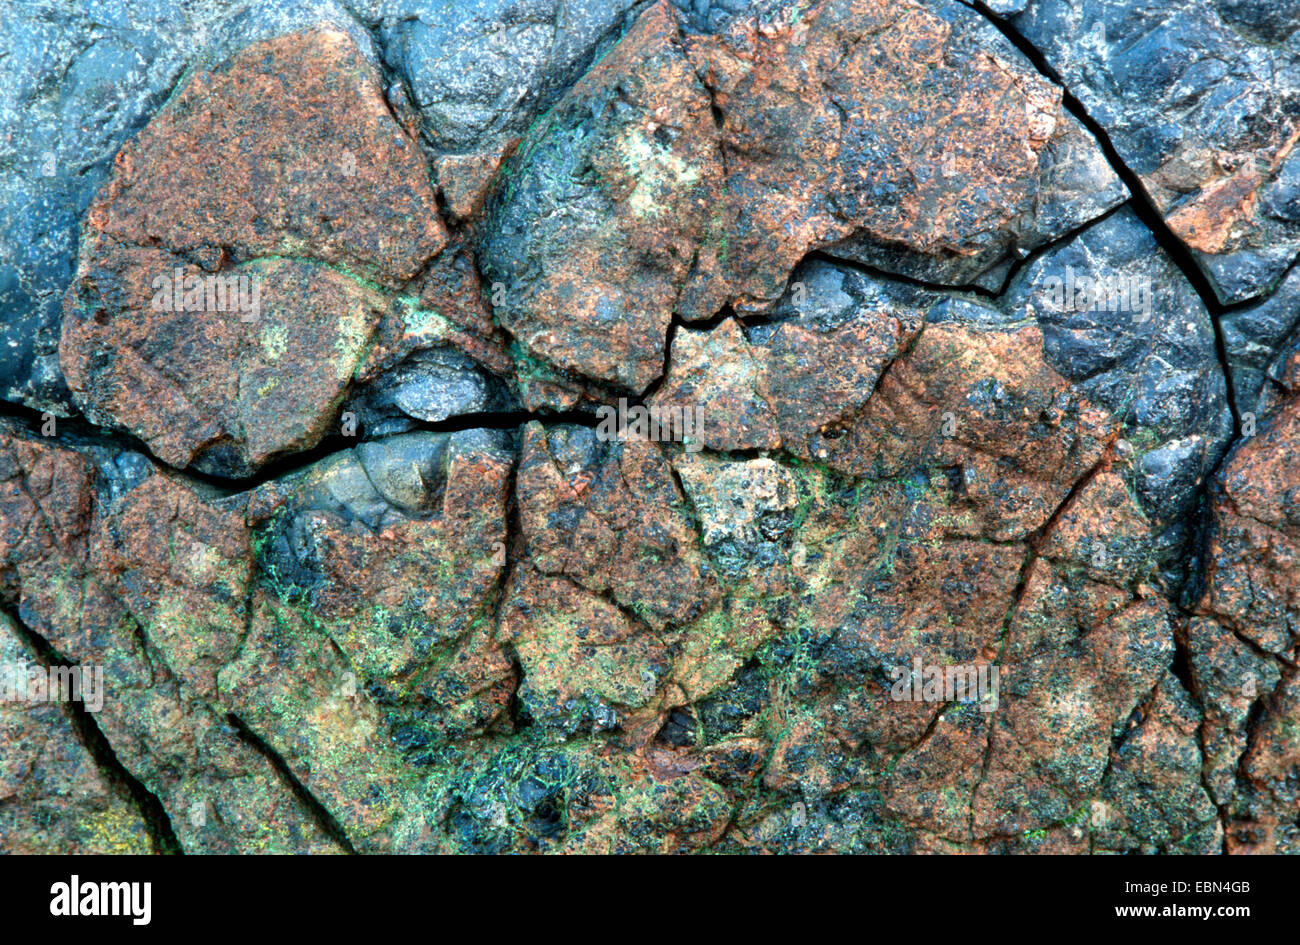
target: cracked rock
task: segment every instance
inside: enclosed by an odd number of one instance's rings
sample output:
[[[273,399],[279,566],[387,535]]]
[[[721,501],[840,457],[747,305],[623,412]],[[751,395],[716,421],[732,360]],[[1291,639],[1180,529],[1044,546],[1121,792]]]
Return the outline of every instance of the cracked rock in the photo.
[[[1300,851],[1299,485],[1292,460],[1300,433],[1294,50],[1300,22],[1287,5],[1257,1],[676,0],[560,3],[555,0],[263,0],[123,6],[21,6],[0,46],[0,162],[10,214],[0,226],[0,394],[11,406],[0,420],[0,658],[103,672],[103,702],[0,698],[0,850],[206,853],[1275,853]]]
[[[60,346],[60,360],[76,402],[93,422],[131,430],[167,463],[244,476],[278,453],[312,446],[322,437],[386,306],[378,286],[399,287],[444,245],[445,235],[420,151],[394,123],[380,96],[377,73],[351,36],[341,30],[313,29],[255,43],[214,66],[195,72],[137,139],[115,157],[116,173],[87,214],[79,272],[68,296]],[[232,138],[242,143],[233,158],[227,147]],[[188,160],[189,153],[207,155],[208,164]]]
[[[1014,13],[1009,22],[1036,48],[1112,140],[1120,157],[1139,179],[1148,196],[1177,238],[1188,247],[1222,302],[1234,302],[1267,293],[1300,251],[1300,203],[1296,201],[1300,161],[1293,156],[1300,110],[1300,48],[1292,6],[1243,0],[1183,0],[1154,4],[1128,0],[1101,0],[1080,5],[1064,0],[1031,0],[997,12]]]
[[[0,849],[7,854],[56,854],[60,853],[145,854],[153,851],[148,827],[122,783],[114,783],[97,764],[75,733],[72,722],[57,703],[6,701],[0,704],[0,743],[3,747],[0,779]],[[23,642],[10,616],[0,617],[0,665],[5,667],[7,685],[20,670],[29,685],[38,656]]]
[[[640,393],[658,376],[664,331],[674,311],[687,319],[708,317],[728,302],[740,310],[765,310],[781,295],[790,268],[816,248],[925,280],[1000,285],[1010,259],[1079,225],[1122,201],[1125,192],[1084,130],[1060,109],[1060,91],[1029,70],[1010,47],[989,51],[960,38],[946,20],[910,3],[900,8],[862,0],[818,5],[806,13],[784,6],[768,20],[737,19],[718,36],[683,36],[673,9],[655,5],[520,145],[491,208],[483,248],[483,265],[502,290],[501,323],[531,354],[554,366]],[[974,166],[983,170],[981,187],[967,186]]]

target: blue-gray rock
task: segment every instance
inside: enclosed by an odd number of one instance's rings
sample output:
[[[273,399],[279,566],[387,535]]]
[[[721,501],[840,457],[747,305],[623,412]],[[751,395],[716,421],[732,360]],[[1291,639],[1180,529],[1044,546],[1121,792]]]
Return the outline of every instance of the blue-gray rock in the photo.
[[[1048,362],[1093,401],[1122,417],[1142,473],[1136,485],[1137,493],[1158,524],[1167,525],[1188,514],[1207,475],[1220,460],[1233,429],[1212,321],[1201,298],[1132,211],[1125,207],[1030,264],[1014,281],[1003,305],[1033,313],[1042,328]]]
[[[367,437],[382,437],[415,429],[423,422],[437,422],[460,415],[515,410],[519,405],[503,381],[483,368],[470,358],[451,348],[435,348],[417,352],[367,385],[344,410],[355,411]]]
[[[380,35],[389,67],[408,86],[428,145],[437,153],[465,153],[497,150],[509,137],[518,137],[618,36],[625,25],[625,14],[636,5],[635,0],[456,0],[409,0],[376,4]]]
[[[1242,413],[1260,414],[1259,403],[1269,372],[1269,365],[1300,323],[1300,267],[1292,269],[1273,293],[1262,302],[1228,310],[1220,318],[1237,405]]]
[[[1082,4],[1067,0],[1030,0],[1009,21],[1036,48],[1112,140],[1121,159],[1141,180],[1150,199],[1193,253],[1223,302],[1241,301],[1267,292],[1300,251],[1300,205],[1296,204],[1294,180],[1300,168],[1293,152],[1300,113],[1300,17],[1294,4],[1255,0],[1096,0]]]

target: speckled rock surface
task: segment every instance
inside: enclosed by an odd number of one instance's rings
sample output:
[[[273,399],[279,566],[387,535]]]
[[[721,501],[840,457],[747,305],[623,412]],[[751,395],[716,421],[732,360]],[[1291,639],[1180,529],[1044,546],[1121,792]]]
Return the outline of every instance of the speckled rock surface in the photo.
[[[1122,202],[1125,191],[1081,126],[1060,108],[1060,91],[1032,72],[1010,47],[987,49],[923,7],[862,1],[787,9],[768,23],[738,21],[720,37],[683,36],[669,7],[654,7],[525,139],[504,172],[507,181],[490,208],[483,251],[484,268],[501,284],[503,325],[534,355],[558,369],[576,371],[641,394],[660,368],[663,331],[674,311],[687,319],[710,316],[726,303],[740,310],[764,310],[782,293],[790,269],[811,249],[820,249],[921,279],[1000,286],[1008,261]],[[965,186],[975,166],[981,168],[982,187]]]
[[[1223,302],[1239,301],[1268,292],[1300,252],[1300,160],[1293,159],[1300,115],[1300,17],[1293,4],[1245,0],[1164,0],[1158,3],[1112,0],[1076,4],[1063,0],[1030,0],[1003,10],[1016,30],[1033,44],[1107,134],[1177,238],[1187,245]]]
[[[0,740],[6,749],[0,773],[0,792],[4,799],[0,821],[0,850],[7,854],[100,853],[138,854],[152,852],[149,829],[124,784],[109,777],[74,733],[74,722],[58,704],[7,700],[0,705]],[[37,653],[25,644],[11,618],[0,620],[0,663],[5,666],[7,680],[18,669],[30,685],[33,667],[42,666]]]
[[[201,853],[1265,853],[1299,851],[1300,481],[1300,282],[1288,189],[1295,163],[1295,17],[1261,1],[725,0],[559,3],[552,0],[248,0],[87,9],[22,0],[0,53],[0,190],[10,206],[0,238],[0,663],[31,673],[100,672],[102,691],[0,692],[0,851]]]

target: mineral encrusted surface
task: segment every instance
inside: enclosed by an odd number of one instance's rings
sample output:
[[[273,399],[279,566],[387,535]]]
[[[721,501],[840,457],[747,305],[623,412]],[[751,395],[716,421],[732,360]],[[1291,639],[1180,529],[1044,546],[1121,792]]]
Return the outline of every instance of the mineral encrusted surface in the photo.
[[[649,852],[1300,853],[1300,268],[1300,16],[1264,0],[720,0],[473,0],[205,0],[186,4],[19,0],[0,43],[0,398],[0,851],[220,853]]]

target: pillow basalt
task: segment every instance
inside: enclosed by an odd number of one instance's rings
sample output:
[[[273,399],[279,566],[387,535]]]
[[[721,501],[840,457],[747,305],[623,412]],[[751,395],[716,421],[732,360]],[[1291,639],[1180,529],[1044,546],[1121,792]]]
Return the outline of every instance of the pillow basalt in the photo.
[[[142,20],[110,0],[104,27],[80,0],[67,12],[13,20],[45,53],[0,47],[0,111],[15,137],[0,144],[14,224],[0,226],[1,395],[12,405],[0,419],[0,658],[38,676],[70,664],[103,674],[102,706],[0,699],[0,852],[366,853],[673,852],[1208,853],[1299,852],[1300,485],[1291,461],[1300,435],[1300,335],[1292,212],[1296,18],[1264,2],[1012,0],[688,0],[612,3],[259,0],[232,13],[216,0]],[[58,128],[53,172],[10,158]],[[129,43],[142,69],[117,75],[104,60]],[[697,419],[621,430],[610,416]]]

